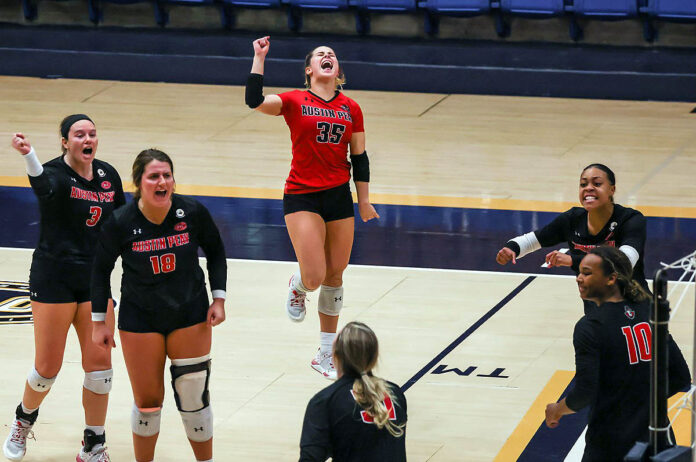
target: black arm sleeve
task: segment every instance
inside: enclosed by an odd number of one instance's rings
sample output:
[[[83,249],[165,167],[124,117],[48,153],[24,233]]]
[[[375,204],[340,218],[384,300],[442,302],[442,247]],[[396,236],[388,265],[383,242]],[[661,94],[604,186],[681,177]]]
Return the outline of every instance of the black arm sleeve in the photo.
[[[359,181],[364,182],[370,182],[370,173],[369,160],[366,150],[362,153],[357,155],[350,155],[350,158],[353,171],[353,178],[355,182]]]
[[[646,233],[647,223],[645,218],[641,213],[637,213],[632,216],[621,226],[619,234],[616,239],[616,244],[617,248],[623,245],[628,245],[632,247],[641,254],[643,253],[646,239]]]
[[[108,301],[110,297],[110,277],[119,254],[118,247],[118,238],[117,227],[112,215],[104,224],[100,233],[98,242],[95,248],[95,256],[92,269],[91,282],[91,300],[93,313],[106,313],[107,309]]]
[[[671,396],[680,391],[681,391],[691,383],[691,379],[687,364],[677,344],[670,335],[668,342],[669,353],[668,366],[669,375],[668,384],[669,389],[668,394]]]
[[[561,242],[567,241],[567,231],[570,227],[570,222],[566,212],[559,215],[551,222],[545,226],[539,229],[534,231],[535,236],[542,247],[546,247],[553,246]],[[521,249],[518,243],[512,240],[510,240],[503,246],[512,250],[517,257],[521,254]]]
[[[568,212],[564,212],[556,217],[554,220],[545,226],[538,230],[534,231],[536,237],[539,243],[543,247],[550,247],[562,242],[567,242],[568,240],[570,229],[570,220],[568,216]]]
[[[210,287],[211,290],[226,290],[227,266],[224,246],[218,229],[209,212],[206,207],[199,203],[197,217],[198,215],[199,242],[206,256]]]
[[[300,462],[325,462],[330,454],[330,428],[328,412],[325,399],[321,399],[319,395],[315,395],[308,404],[305,415],[302,429],[300,445]]]
[[[247,80],[245,92],[245,102],[250,108],[254,109],[259,106],[264,102],[263,87],[263,75],[254,73],[251,72]]]
[[[518,243],[514,241],[510,240],[503,246],[510,249],[515,253],[516,257],[520,257],[519,256],[521,249]]]
[[[37,197],[44,198],[48,198],[55,192],[56,186],[52,180],[52,175],[44,168],[43,172],[37,176],[32,176],[28,175],[29,180],[32,188]]]
[[[590,404],[594,401],[598,391],[599,385],[599,368],[600,354],[599,347],[593,325],[584,317],[576,324],[573,336],[573,342],[575,350],[575,359],[576,365],[575,384],[566,397],[566,405],[574,411],[578,411]]]

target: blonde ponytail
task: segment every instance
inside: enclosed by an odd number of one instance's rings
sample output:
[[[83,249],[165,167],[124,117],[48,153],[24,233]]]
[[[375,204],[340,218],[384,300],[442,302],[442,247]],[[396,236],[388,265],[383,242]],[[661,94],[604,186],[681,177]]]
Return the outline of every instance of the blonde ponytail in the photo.
[[[351,322],[346,325],[338,335],[335,342],[334,357],[337,364],[345,374],[356,377],[353,383],[352,389],[354,397],[358,405],[373,418],[375,424],[379,430],[385,428],[393,437],[401,437],[404,433],[405,424],[397,425],[390,417],[390,411],[384,401],[389,399],[395,408],[399,405],[388,383],[383,379],[372,374],[372,370],[376,365],[378,357],[378,343],[376,335],[367,325],[359,322]]]
[[[390,419],[389,410],[385,404],[385,397],[388,397],[395,406],[396,406],[394,397],[386,381],[381,378],[373,376],[369,374],[363,374],[353,382],[353,393],[357,403],[373,418],[376,426],[380,429],[385,428],[393,437],[400,437],[404,434],[403,425],[397,425]]]

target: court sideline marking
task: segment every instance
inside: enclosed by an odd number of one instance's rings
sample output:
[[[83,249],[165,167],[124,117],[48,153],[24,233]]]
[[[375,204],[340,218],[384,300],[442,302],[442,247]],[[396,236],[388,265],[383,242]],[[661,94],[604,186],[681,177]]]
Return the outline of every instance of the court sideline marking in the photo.
[[[474,332],[517,295],[537,277],[530,275],[504,298],[463,333],[427,364],[401,387],[402,392],[405,392],[454,349],[459,345]]]

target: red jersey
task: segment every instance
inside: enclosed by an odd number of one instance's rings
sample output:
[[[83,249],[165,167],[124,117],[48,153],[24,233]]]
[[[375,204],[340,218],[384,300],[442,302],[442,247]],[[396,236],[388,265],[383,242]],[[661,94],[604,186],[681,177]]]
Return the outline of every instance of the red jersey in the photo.
[[[350,179],[350,165],[347,155],[352,134],[364,131],[362,111],[356,102],[339,92],[330,100],[326,101],[309,91],[295,90],[279,94],[283,104],[281,111],[290,130],[292,145],[292,156],[291,169],[285,185],[285,194],[309,193],[329,189],[347,183]]]

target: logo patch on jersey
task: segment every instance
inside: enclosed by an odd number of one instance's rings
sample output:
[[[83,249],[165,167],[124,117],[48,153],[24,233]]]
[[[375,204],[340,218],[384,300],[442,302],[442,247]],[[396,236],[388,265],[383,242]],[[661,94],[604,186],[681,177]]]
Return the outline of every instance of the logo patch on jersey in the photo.
[[[178,231],[182,231],[186,229],[187,227],[187,226],[186,222],[178,222],[174,227],[175,230]]]
[[[177,209],[175,213],[176,217],[179,218],[183,218],[185,215],[184,211],[181,209]]]
[[[108,181],[103,181],[101,184],[102,189],[110,189],[111,187],[111,183]]]
[[[343,104],[340,106],[344,111],[349,112],[350,112],[350,108],[347,104]]]
[[[106,176],[106,174],[100,167],[97,171],[97,172],[100,177],[102,177]]]
[[[394,405],[389,395],[386,395],[383,403],[388,411],[389,420],[393,421],[397,420]],[[363,422],[369,424],[374,424],[374,418],[364,410],[360,410],[360,414]],[[354,400],[356,399],[353,390],[349,390]]]
[[[609,231],[612,232],[613,232],[617,226],[618,225],[617,222],[613,222],[610,224]]]
[[[635,318],[635,310],[633,310],[630,306],[626,305],[624,307],[624,313],[628,319],[632,319],[631,320]]]
[[[19,324],[30,323],[33,321],[30,300],[29,284],[24,282],[4,281],[0,281],[0,325],[5,324]]]

